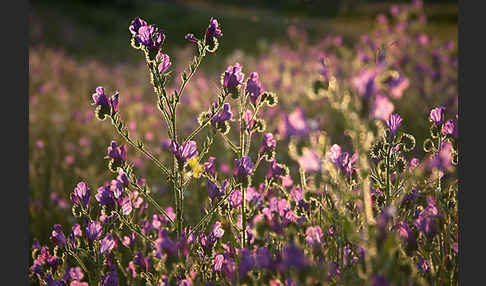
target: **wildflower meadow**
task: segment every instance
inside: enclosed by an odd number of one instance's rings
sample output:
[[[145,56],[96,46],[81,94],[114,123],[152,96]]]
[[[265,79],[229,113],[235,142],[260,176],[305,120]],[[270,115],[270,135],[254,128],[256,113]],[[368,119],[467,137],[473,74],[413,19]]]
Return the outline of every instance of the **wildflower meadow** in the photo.
[[[126,46],[140,58],[137,65],[120,65],[114,68],[94,60],[76,60],[64,52],[43,47],[29,49],[29,200],[31,248],[29,274],[31,285],[61,286],[178,285],[458,285],[458,143],[457,43],[426,33],[427,19],[421,0],[405,5],[392,5],[387,13],[377,15],[372,29],[351,43],[339,35],[323,34],[316,42],[308,39],[306,32],[294,26],[288,29],[289,43],[272,43],[264,53],[250,58],[238,52],[222,58],[218,53],[224,45],[225,22],[213,16],[198,24],[200,28],[183,34],[167,34],[162,23],[141,17],[126,19]],[[188,48],[170,54],[165,47],[173,38],[185,38]],[[209,57],[225,64],[217,73],[202,69]]]

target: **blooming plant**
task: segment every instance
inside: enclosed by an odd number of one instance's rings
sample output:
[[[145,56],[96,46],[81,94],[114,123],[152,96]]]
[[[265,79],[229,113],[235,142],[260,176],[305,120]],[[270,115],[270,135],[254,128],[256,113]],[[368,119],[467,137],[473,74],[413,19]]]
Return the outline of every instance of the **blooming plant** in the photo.
[[[132,47],[143,53],[158,111],[168,133],[161,145],[165,152],[153,152],[148,143],[155,135],[136,138],[132,122],[124,121],[127,105],[123,90],[110,93],[102,87],[93,88],[91,114],[102,121],[110,123],[120,137],[109,144],[103,160],[113,178],[95,189],[88,179],[77,183],[70,196],[74,221],[52,225],[51,246],[41,245],[36,238],[32,243],[31,280],[40,285],[376,285],[457,285],[457,180],[453,169],[458,163],[458,139],[457,118],[445,120],[447,108],[442,105],[430,111],[430,137],[423,142],[424,151],[431,154],[422,160],[408,157],[416,151],[416,136],[408,133],[408,118],[400,116],[391,100],[400,99],[411,83],[400,69],[408,63],[395,64],[387,55],[385,46],[375,49],[375,58],[364,59],[369,51],[361,51],[361,61],[355,66],[337,65],[337,54],[328,52],[313,59],[313,68],[293,75],[302,79],[302,85],[288,84],[284,70],[272,69],[267,73],[264,69],[248,73],[239,62],[232,62],[222,74],[214,101],[202,97],[199,111],[186,101],[194,90],[189,83],[196,84],[195,76],[204,58],[216,52],[224,30],[214,17],[200,38],[190,33],[185,37],[198,53],[177,79],[171,57],[163,52],[165,35],[162,29],[136,17],[129,26]],[[340,121],[346,131],[341,138],[330,128],[326,131],[318,117],[310,118],[309,109],[299,107],[285,113],[296,100],[286,95],[299,93]],[[161,200],[152,178],[158,179],[166,187],[168,200]],[[136,163],[133,151],[137,151],[152,164],[150,168]],[[405,21],[416,7],[406,11],[391,9]],[[146,179],[136,174],[143,170],[157,174]],[[346,53],[338,48],[340,41],[335,39],[330,50]],[[193,120],[186,119],[188,111],[194,111]],[[346,69],[353,71],[349,77],[342,76]],[[267,86],[274,86],[278,93],[267,90]],[[208,194],[197,194],[204,188]],[[330,46],[327,40],[321,48]],[[193,210],[195,202],[200,212]],[[269,120],[272,115],[280,120]]]

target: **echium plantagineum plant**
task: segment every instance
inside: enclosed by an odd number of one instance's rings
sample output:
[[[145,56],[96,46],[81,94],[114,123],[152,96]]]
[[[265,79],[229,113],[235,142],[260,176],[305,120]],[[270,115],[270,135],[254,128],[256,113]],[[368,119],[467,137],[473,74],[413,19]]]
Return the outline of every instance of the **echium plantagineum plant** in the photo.
[[[182,73],[180,86],[170,93],[167,87],[172,75],[170,56],[163,52],[165,35],[161,29],[137,17],[130,24],[131,45],[144,54],[160,112],[167,129],[169,157],[162,160],[147,149],[143,141],[132,137],[121,116],[123,108],[123,92],[106,93],[103,87],[95,87],[92,104],[97,119],[110,122],[125,142],[110,141],[105,157],[108,168],[116,177],[93,191],[88,182],[78,182],[71,195],[72,212],[77,221],[71,227],[54,224],[51,235],[52,249],[33,240],[31,279],[39,285],[103,285],[310,285],[457,285],[457,183],[447,176],[449,162],[457,165],[457,119],[444,121],[444,107],[435,108],[430,112],[431,137],[424,142],[424,150],[433,154],[430,160],[406,159],[415,147],[415,136],[403,132],[405,119],[388,108],[377,116],[369,116],[362,102],[368,100],[360,91],[388,92],[385,85],[375,88],[357,89],[356,93],[347,92],[347,85],[329,65],[329,58],[322,62],[324,83],[314,86],[315,92],[324,96],[331,109],[343,117],[352,146],[330,144],[325,132],[310,127],[302,109],[297,109],[287,117],[277,134],[268,131],[261,115],[265,107],[273,107],[279,102],[276,93],[265,90],[258,72],[247,73],[239,63],[231,64],[221,75],[217,99],[197,116],[197,125],[185,135],[179,129],[177,113],[186,88],[206,55],[216,52],[223,32],[217,20],[213,18],[202,35],[187,34],[185,38],[196,47],[197,53],[187,70]],[[171,192],[172,201],[159,201],[153,194],[150,182],[137,175],[129,150],[137,150],[150,160]],[[199,203],[203,212],[199,219],[188,218],[184,206],[195,184],[207,185],[207,198]],[[215,139],[223,142],[233,162],[232,172],[225,172],[216,166],[223,159],[210,151]],[[290,157],[298,162],[300,182],[294,184],[281,144],[277,142],[285,136],[291,137],[288,147]],[[378,57],[375,66],[377,74],[389,74],[386,62]]]

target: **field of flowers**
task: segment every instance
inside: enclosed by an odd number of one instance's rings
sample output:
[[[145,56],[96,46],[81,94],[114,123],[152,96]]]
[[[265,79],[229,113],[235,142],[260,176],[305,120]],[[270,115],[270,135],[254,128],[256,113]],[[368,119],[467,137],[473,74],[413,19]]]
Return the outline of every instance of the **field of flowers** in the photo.
[[[458,141],[457,44],[424,32],[427,22],[420,0],[408,5],[392,6],[387,14],[377,15],[374,29],[350,45],[339,35],[324,35],[319,41],[310,43],[305,32],[294,26],[288,30],[289,44],[274,44],[262,55],[250,58],[239,52],[219,60],[228,67],[216,74],[201,70],[207,58],[218,57],[221,39],[225,37],[225,23],[212,18],[188,35],[164,35],[164,23],[152,23],[149,19],[133,18],[127,30],[127,49],[133,48],[140,54],[140,65],[108,66],[94,60],[77,61],[60,50],[38,47],[29,50],[29,165],[31,258],[29,270],[31,285],[375,285],[458,285],[457,149]],[[175,55],[167,54],[164,45],[173,38],[184,37],[193,49],[182,49]]]

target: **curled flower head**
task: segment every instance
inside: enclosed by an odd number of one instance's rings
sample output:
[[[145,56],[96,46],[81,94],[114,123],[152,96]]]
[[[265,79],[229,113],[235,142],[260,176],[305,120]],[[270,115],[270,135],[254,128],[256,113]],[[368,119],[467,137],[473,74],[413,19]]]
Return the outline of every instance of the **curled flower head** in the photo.
[[[259,76],[257,72],[251,72],[250,77],[247,81],[246,85],[246,89],[245,91],[249,94],[250,98],[250,101],[255,105],[262,91],[261,83],[258,78],[259,78]]]
[[[393,137],[395,135],[403,120],[399,114],[395,113],[393,114],[391,114],[387,121],[387,125]]]
[[[173,139],[171,142],[170,148],[172,152],[180,163],[182,164],[186,162],[188,160],[198,155],[197,146],[196,142],[191,140],[191,141],[184,142],[180,147],[177,142]]]
[[[443,120],[445,107],[443,106],[439,106],[431,110],[429,117],[429,120],[437,125],[439,125],[441,124]]]
[[[234,66],[229,65],[223,75],[223,79],[222,83],[224,90],[232,94],[234,98],[238,97],[239,93],[238,92],[238,88],[242,85],[244,77],[244,75],[242,72],[242,68],[240,64],[235,62]]]

